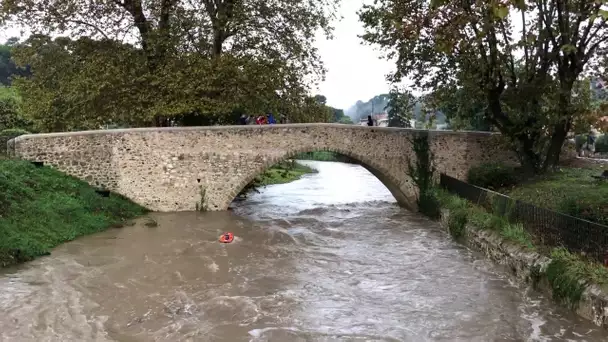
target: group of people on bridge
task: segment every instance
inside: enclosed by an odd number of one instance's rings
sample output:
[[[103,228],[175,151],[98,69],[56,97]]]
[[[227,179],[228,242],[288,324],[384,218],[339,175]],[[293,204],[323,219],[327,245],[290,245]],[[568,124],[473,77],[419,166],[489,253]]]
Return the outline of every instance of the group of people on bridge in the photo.
[[[269,112],[266,116],[262,115],[256,117],[253,115],[249,115],[243,114],[239,119],[239,124],[244,125],[251,125],[255,124],[259,125],[272,124],[276,124],[277,122],[273,114]],[[284,114],[280,114],[279,119],[279,124],[284,124],[288,123],[286,116]]]

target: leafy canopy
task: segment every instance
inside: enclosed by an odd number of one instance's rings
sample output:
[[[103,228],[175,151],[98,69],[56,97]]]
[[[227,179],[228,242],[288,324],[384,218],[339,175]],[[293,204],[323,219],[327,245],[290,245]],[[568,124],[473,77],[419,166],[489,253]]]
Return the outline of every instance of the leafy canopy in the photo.
[[[510,140],[527,170],[539,172],[557,164],[562,145],[577,118],[588,112],[588,98],[582,76],[586,73],[600,72],[596,65],[607,55],[608,30],[606,1],[524,0],[503,1],[391,0],[378,0],[364,7],[359,16],[367,29],[363,39],[384,49],[387,57],[396,60],[396,72],[391,77],[391,81],[398,81],[405,77],[410,78],[422,90],[438,92],[437,96],[445,104],[454,93],[459,91],[470,99],[473,107],[465,110],[451,108],[452,115],[478,115],[482,109],[484,118]],[[457,101],[455,106],[468,105],[463,101]]]
[[[187,0],[118,0],[99,2],[75,2],[67,0],[0,0],[0,19],[7,23],[18,22],[29,27],[37,33],[15,49],[15,59],[22,65],[30,65],[34,74],[32,78],[23,78],[15,83],[24,95],[26,115],[38,119],[41,130],[63,130],[93,128],[107,124],[140,125],[152,124],[165,125],[176,120],[213,124],[230,122],[236,113],[245,112],[257,114],[282,110],[294,121],[321,120],[318,116],[301,112],[308,103],[308,91],[311,84],[322,78],[325,70],[313,45],[316,31],[322,30],[330,37],[334,10],[339,0],[313,0],[304,2],[285,0],[268,1],[256,0]],[[68,36],[54,39],[48,37],[62,33]]]

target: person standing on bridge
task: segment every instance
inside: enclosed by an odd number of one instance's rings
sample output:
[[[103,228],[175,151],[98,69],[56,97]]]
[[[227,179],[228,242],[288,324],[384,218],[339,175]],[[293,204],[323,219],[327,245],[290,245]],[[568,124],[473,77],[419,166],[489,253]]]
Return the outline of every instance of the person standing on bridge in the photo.
[[[268,124],[276,124],[276,121],[272,113],[268,113],[267,116],[267,120]]]
[[[373,123],[372,116],[370,115],[368,115],[368,119],[367,124],[369,126],[374,126],[374,121]]]

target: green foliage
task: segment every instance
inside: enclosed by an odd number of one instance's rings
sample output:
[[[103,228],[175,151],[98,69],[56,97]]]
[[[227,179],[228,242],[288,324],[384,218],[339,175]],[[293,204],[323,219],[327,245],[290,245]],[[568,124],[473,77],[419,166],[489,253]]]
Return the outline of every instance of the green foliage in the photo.
[[[29,76],[30,72],[29,67],[21,68],[16,65],[12,59],[12,49],[16,42],[17,42],[17,38],[11,38],[4,44],[0,44],[0,86],[11,86],[12,80],[15,76]]]
[[[441,216],[441,205],[440,201],[435,194],[434,191],[427,191],[420,194],[418,200],[418,210],[423,214],[428,217],[432,219],[439,219]]]
[[[492,162],[490,163],[484,163],[473,167],[469,169],[467,176],[468,183],[484,188],[495,190],[498,189],[512,186],[518,183],[519,179],[515,168],[501,163]]]
[[[258,188],[270,185],[290,183],[291,182],[299,179],[306,174],[316,173],[317,171],[307,166],[298,163],[294,161],[283,161],[273,166],[266,170],[261,174],[254,178],[254,180],[244,187],[236,197],[245,197],[250,192],[257,191]]]
[[[54,247],[64,242],[72,240],[80,236],[101,231],[113,225],[145,213],[143,208],[116,194],[112,194],[106,198],[99,195],[86,183],[47,167],[37,168],[27,161],[0,160],[0,266],[7,266],[47,254]]]
[[[500,233],[504,238],[508,240],[516,243],[519,245],[524,246],[529,249],[534,249],[534,246],[532,242],[532,238],[531,234],[527,232],[521,223],[513,224],[505,223],[500,231]]]
[[[0,158],[8,153],[8,144],[7,146],[8,141],[18,136],[26,134],[29,134],[30,132],[20,129],[6,129],[0,131]]]
[[[434,160],[434,156],[430,148],[428,138],[428,133],[422,133],[417,135],[412,139],[410,139],[410,143],[413,149],[416,163],[412,164],[411,160],[408,160],[408,174],[413,180],[415,184],[421,193],[427,192],[432,188],[433,182],[433,178],[435,171]]]
[[[400,89],[394,86],[389,93],[389,99],[385,108],[387,110],[389,121],[389,127],[398,127],[411,128],[411,121],[414,117],[414,110],[417,103],[415,97],[407,90]]]
[[[608,270],[604,267],[595,263],[584,260],[577,256],[569,252],[564,248],[557,248],[552,251],[551,256],[552,261],[548,266],[546,273],[553,290],[553,297],[557,300],[576,308],[588,283],[594,283],[601,286],[608,284]]]
[[[605,134],[598,137],[597,138],[595,142],[595,152],[598,153],[608,153],[608,134]],[[576,135],[575,138],[575,146],[577,151],[580,150],[587,141],[588,134],[582,134],[580,135]]]
[[[455,125],[470,126],[476,121],[483,121],[499,130],[510,142],[513,149],[517,152],[527,173],[542,173],[557,166],[564,140],[574,124],[580,125],[587,121],[591,97],[588,79],[583,78],[583,71],[601,71],[600,63],[605,57],[603,51],[608,27],[606,19],[601,15],[602,3],[595,1],[583,1],[581,6],[561,6],[554,1],[541,5],[536,1],[485,2],[437,1],[431,2],[412,0],[380,0],[364,6],[359,15],[365,27],[364,40],[383,49],[389,59],[396,61],[396,71],[389,79],[394,83],[406,78],[422,89],[438,93],[438,107],[446,109]]]
[[[428,97],[428,99],[436,109],[444,113],[452,129],[458,130],[481,131],[492,131],[492,126],[486,116],[486,105],[482,94],[473,89],[466,89],[452,85],[437,87]]]
[[[309,152],[297,154],[293,159],[302,160],[326,161],[330,161],[357,164],[358,162],[347,156],[343,155],[339,153],[328,151],[316,151],[314,152]]]
[[[468,219],[468,211],[463,208],[459,209],[456,209],[450,212],[448,220],[448,229],[450,234],[456,239],[463,237],[466,231],[466,226]]]
[[[608,153],[608,134],[601,135],[603,136],[598,137],[595,143],[595,149],[596,153]]]
[[[24,96],[23,114],[34,120],[39,131],[60,131],[98,128],[109,125],[132,126],[167,125],[193,123],[216,124],[233,124],[241,113],[258,115],[269,112],[285,114],[291,122],[330,122],[332,113],[309,97],[310,86],[323,76],[325,71],[313,43],[319,30],[329,36],[337,0],[317,0],[302,2],[283,0],[271,2],[256,0],[246,2],[229,0],[213,1],[151,1],[131,0],[102,3],[92,7],[84,3],[29,1],[4,1],[0,14],[3,23],[19,22],[24,25],[40,28],[40,33],[13,48],[13,56],[18,65],[30,65],[34,74],[32,78],[19,78],[14,82]],[[49,38],[70,31],[71,37]]]
[[[591,176],[599,176],[604,169],[600,167],[588,169],[565,168],[560,171],[536,178],[507,191],[508,195],[513,198],[542,207],[561,212],[577,217],[604,224],[608,224],[608,188],[608,182],[601,182],[596,180]]]
[[[491,230],[497,232],[505,239],[523,247],[530,249],[534,249],[533,237],[529,234],[521,224],[515,224],[509,223],[503,214],[494,212],[489,212],[485,209],[479,206],[475,205],[460,197],[453,195],[442,189],[435,189],[434,192],[439,200],[442,207],[450,211],[450,219],[448,222],[448,228],[451,234],[455,235],[456,238],[462,236],[463,226],[469,223],[474,227],[481,229]],[[452,220],[453,212],[456,216]],[[502,208],[498,211],[503,212]]]
[[[428,138],[428,133],[424,134],[420,134],[409,140],[414,152],[415,160],[415,164],[408,160],[408,174],[412,179],[418,190],[418,196],[417,200],[418,210],[429,217],[437,220],[441,214],[441,204],[440,200],[437,196],[433,184],[433,179],[435,171],[434,162],[434,157],[429,145]]]
[[[5,130],[11,128],[31,129],[31,123],[23,117],[20,110],[21,98],[15,90],[14,88],[4,87],[0,86],[0,130]]]

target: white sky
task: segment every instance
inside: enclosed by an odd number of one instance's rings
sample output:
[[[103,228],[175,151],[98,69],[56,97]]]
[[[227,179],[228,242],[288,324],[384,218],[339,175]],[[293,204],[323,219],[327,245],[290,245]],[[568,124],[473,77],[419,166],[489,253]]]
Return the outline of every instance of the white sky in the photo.
[[[327,70],[326,79],[318,86],[318,93],[326,96],[328,105],[346,110],[358,100],[366,101],[379,94],[388,92],[389,86],[385,78],[387,74],[391,73],[394,67],[393,63],[381,58],[381,53],[371,46],[362,44],[362,40],[358,36],[363,34],[363,24],[358,20],[357,12],[363,5],[366,0],[343,0],[340,12],[343,19],[335,24],[334,39],[329,41],[322,37],[316,42],[319,52]]]
[[[328,41],[322,35],[318,36],[317,45],[321,57],[327,70],[325,81],[320,83],[314,94],[321,94],[326,96],[328,105],[346,110],[359,100],[366,101],[379,94],[388,92],[389,85],[384,77],[393,70],[394,64],[381,58],[381,53],[371,46],[362,44],[362,40],[358,36],[363,33],[363,26],[358,19],[357,12],[363,5],[366,0],[343,0],[339,13],[340,21],[335,22],[334,39]],[[0,43],[9,38],[22,36],[19,28],[13,27],[0,31]]]

